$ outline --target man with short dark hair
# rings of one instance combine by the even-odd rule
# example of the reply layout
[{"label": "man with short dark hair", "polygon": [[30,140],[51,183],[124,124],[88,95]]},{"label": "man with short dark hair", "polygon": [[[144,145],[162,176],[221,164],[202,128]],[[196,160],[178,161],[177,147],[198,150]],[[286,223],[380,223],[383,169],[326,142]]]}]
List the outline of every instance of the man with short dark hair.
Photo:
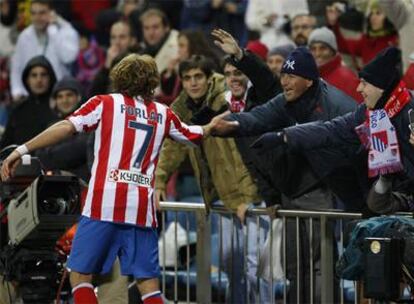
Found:
[{"label": "man with short dark hair", "polygon": [[[243,227],[246,211],[251,203],[258,203],[262,201],[257,192],[257,188],[238,150],[234,139],[208,138],[202,142],[199,149],[190,149],[166,139],[162,149],[156,173],[156,186],[158,199],[165,199],[165,191],[167,182],[172,174],[189,155],[189,157],[205,204],[207,209],[216,204],[221,204],[236,213],[237,217],[226,215],[222,217],[223,249],[222,262],[229,279],[229,292],[226,299],[226,303],[245,303],[247,296],[247,287],[254,283],[251,279],[252,261],[246,262],[247,268],[247,273],[243,273],[243,241]],[[224,95],[225,90],[223,75],[213,73],[212,66],[207,57],[195,55],[179,64],[179,74],[182,82],[183,90],[173,103],[171,107],[184,122],[203,125],[209,123],[212,118],[228,108]],[[256,244],[256,240],[250,234],[248,243],[250,248]]]},{"label": "man with short dark hair", "polygon": [[171,29],[168,18],[164,12],[158,9],[151,8],[143,12],[143,13],[140,17],[140,20],[142,27],[144,47],[143,53],[150,55],[155,59],[160,73],[167,69],[169,62],[176,56],[178,49],[178,33],[175,29]]},{"label": "man with short dark hair", "polygon": [[[48,171],[59,172],[66,171],[76,175],[86,182],[88,182],[90,177],[90,169],[88,166],[88,142],[91,135],[87,133],[79,133],[60,143],[46,148],[37,150],[35,154],[40,160],[44,169]],[[80,85],[76,79],[66,76],[60,81],[56,83],[52,93],[52,109],[59,119],[64,119],[74,112],[81,105],[82,91]],[[93,147],[91,141],[89,145],[91,150],[89,154],[92,162]]]},{"label": "man with short dark hair", "polygon": [[291,21],[291,38],[296,45],[297,46],[306,46],[308,42],[309,35],[316,26],[317,24],[317,20],[315,16],[308,14],[298,14],[293,17]]},{"label": "man with short dark hair", "polygon": [[110,45],[106,53],[105,63],[104,65],[95,76],[92,83],[89,95],[91,96],[101,94],[107,94],[110,90],[110,85],[109,74],[111,69],[120,58],[125,55],[129,52],[133,52],[137,42],[132,29],[131,24],[126,21],[119,21],[114,23],[111,27],[110,32]]}]

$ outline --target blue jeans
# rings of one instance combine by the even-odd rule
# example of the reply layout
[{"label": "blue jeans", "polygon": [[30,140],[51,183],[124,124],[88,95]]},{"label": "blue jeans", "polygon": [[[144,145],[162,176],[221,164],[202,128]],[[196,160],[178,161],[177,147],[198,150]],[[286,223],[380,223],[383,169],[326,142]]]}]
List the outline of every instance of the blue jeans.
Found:
[{"label": "blue jeans", "polygon": [[[242,225],[237,216],[222,215],[222,230],[223,246],[222,251],[223,253],[221,262],[228,277],[229,283],[228,293],[226,296],[226,303],[238,303],[242,304],[247,303],[247,297],[248,295],[251,303],[270,303],[270,285],[262,279],[259,280],[259,286],[257,286],[257,280],[258,258],[257,254],[258,246],[263,247],[265,241],[265,237],[269,226],[269,219],[265,217],[259,217],[259,230],[257,227],[257,221],[256,217],[246,217],[246,225]],[[247,239],[247,250],[246,261],[244,258],[244,244]],[[260,240],[257,244],[258,230],[260,234]],[[216,206],[222,203],[217,201]]]}]

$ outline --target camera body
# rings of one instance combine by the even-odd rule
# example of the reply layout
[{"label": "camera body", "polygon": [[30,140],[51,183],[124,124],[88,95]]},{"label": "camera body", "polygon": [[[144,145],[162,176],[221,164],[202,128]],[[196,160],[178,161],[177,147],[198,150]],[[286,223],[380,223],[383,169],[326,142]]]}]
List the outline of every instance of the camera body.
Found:
[{"label": "camera body", "polygon": [[[32,156],[30,163],[18,166],[12,179],[6,182],[0,183],[0,194],[3,207],[0,211],[0,274],[4,276],[4,280],[18,282],[20,293],[24,303],[52,303],[56,297],[56,293],[62,277],[66,257],[56,251],[56,243],[65,232],[69,228],[79,219],[81,208],[81,192],[85,186],[77,176],[49,175],[41,175],[40,162]],[[67,299],[70,294],[70,287],[67,281],[63,286],[61,293],[62,299]]]},{"label": "camera body", "polygon": [[11,200],[7,208],[8,218],[8,225],[9,243],[13,246],[21,245],[27,248],[48,248],[53,249],[56,242],[59,237],[78,220],[80,212],[80,197],[81,187],[76,176],[45,176],[41,175],[31,185],[16,198]]}]

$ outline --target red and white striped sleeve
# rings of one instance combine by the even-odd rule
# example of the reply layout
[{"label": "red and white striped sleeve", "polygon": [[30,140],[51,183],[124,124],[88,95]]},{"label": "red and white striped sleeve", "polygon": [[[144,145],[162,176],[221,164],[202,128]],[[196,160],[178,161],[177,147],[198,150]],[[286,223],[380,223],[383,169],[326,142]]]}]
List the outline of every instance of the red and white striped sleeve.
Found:
[{"label": "red and white striped sleeve", "polygon": [[172,110],[168,108],[167,111],[168,122],[167,129],[167,136],[176,141],[191,146],[196,146],[202,143],[203,136],[203,130],[201,126],[189,126],[182,122],[180,120]]},{"label": "red and white striped sleeve", "polygon": [[98,95],[91,98],[77,110],[71,115],[67,118],[75,127],[77,132],[88,132],[96,129],[101,119],[102,112],[103,106],[103,96]]}]

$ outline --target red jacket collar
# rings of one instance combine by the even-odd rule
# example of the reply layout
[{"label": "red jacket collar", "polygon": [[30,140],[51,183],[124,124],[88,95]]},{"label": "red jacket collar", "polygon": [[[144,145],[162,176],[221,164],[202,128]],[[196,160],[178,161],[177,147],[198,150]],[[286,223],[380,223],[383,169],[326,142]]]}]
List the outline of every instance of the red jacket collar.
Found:
[{"label": "red jacket collar", "polygon": [[320,75],[322,78],[326,75],[330,74],[331,73],[342,65],[342,58],[340,54],[336,54],[335,57],[326,63],[318,67]]}]

